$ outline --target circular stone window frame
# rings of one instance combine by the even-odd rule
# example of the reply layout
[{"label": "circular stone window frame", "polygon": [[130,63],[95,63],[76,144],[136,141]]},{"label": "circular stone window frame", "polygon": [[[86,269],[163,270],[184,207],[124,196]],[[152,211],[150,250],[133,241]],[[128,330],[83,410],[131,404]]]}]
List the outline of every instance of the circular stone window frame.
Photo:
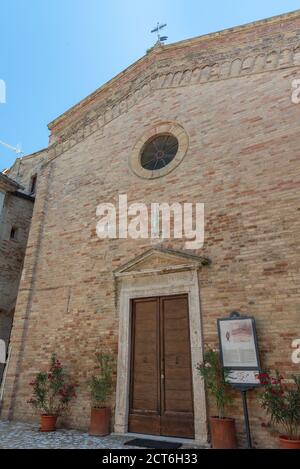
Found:
[{"label": "circular stone window frame", "polygon": [[[171,172],[181,163],[185,156],[188,148],[189,142],[188,135],[182,126],[173,122],[165,122],[154,126],[147,130],[138,140],[135,144],[131,152],[129,159],[129,166],[135,175],[144,179],[156,179],[164,176]],[[163,134],[169,134],[175,136],[178,142],[178,149],[176,154],[170,163],[161,169],[155,170],[148,170],[142,167],[141,160],[141,155],[146,143],[151,139]]]}]

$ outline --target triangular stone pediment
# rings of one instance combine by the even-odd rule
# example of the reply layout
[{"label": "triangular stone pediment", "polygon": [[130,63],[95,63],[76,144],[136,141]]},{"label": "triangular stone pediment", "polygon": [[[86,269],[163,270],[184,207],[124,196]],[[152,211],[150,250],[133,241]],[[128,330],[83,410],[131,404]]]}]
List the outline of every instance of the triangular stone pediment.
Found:
[{"label": "triangular stone pediment", "polygon": [[192,255],[184,252],[161,248],[154,248],[147,251],[141,255],[134,258],[114,271],[115,276],[128,276],[136,274],[161,273],[173,271],[194,269],[210,263],[209,259],[204,257]]}]

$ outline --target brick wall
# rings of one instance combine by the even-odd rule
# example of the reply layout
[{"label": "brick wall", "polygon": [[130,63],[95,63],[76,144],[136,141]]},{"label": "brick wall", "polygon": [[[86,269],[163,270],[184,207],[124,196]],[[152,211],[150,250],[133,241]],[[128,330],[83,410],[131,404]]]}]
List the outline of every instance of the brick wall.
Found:
[{"label": "brick wall", "polygon": [[[13,193],[7,193],[5,200],[4,211],[4,219],[1,228],[0,251],[0,263],[1,267],[0,282],[0,308],[9,311],[13,309],[15,305],[16,298],[21,270],[25,252],[33,206],[33,201],[19,198]],[[14,240],[10,238],[12,226],[16,228],[16,236]]]},{"label": "brick wall", "polygon": [[39,173],[42,166],[47,157],[47,150],[43,150],[27,155],[22,158],[17,159],[14,164],[6,173],[10,178],[18,182],[22,187],[20,191],[30,195],[31,191],[32,183],[32,178]]},{"label": "brick wall", "polygon": [[[25,196],[30,194],[31,186],[31,179],[33,175],[38,173],[42,163],[43,152],[39,152],[20,159],[16,160],[15,164],[5,173],[11,179],[18,182],[21,186],[19,190],[2,192],[4,201],[0,211],[0,339],[5,340],[8,345],[13,320],[13,316],[17,297],[25,253],[32,215],[34,199]],[[11,230],[14,227],[16,231],[15,239],[11,239]],[[0,365],[0,383],[3,371],[3,365]]]},{"label": "brick wall", "polygon": [[[5,199],[2,215],[2,220],[0,234],[0,339],[4,340],[8,344],[13,318],[14,309],[16,301],[19,284],[31,219],[33,206],[33,201],[19,198],[13,193],[7,193]],[[15,239],[10,239],[12,226],[16,228],[16,235]],[[0,364],[0,382],[2,377],[3,366]]]}]

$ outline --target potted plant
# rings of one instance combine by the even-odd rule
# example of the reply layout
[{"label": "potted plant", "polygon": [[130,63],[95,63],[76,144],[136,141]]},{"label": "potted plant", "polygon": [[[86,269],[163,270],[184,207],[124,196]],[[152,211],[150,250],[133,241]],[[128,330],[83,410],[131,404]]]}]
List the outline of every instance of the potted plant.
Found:
[{"label": "potted plant", "polygon": [[207,349],[204,354],[204,361],[196,367],[204,380],[206,387],[215,400],[218,411],[218,416],[214,416],[210,417],[210,425],[212,445],[214,449],[233,449],[237,447],[237,440],[236,435],[235,420],[232,418],[225,417],[225,407],[233,400],[229,392],[230,388],[226,380],[228,372],[223,370],[219,354],[218,352],[212,349]]},{"label": "potted plant", "polygon": [[44,432],[55,431],[57,418],[67,410],[72,399],[76,396],[75,392],[76,384],[70,382],[60,362],[56,357],[54,353],[51,358],[51,362],[49,371],[44,371],[37,373],[36,377],[30,384],[33,389],[33,396],[28,402],[36,409],[40,411],[41,415],[40,431]]},{"label": "potted plant", "polygon": [[89,387],[90,385],[92,403],[90,425],[89,434],[95,436],[104,436],[110,433],[110,409],[107,405],[107,402],[110,396],[112,388],[112,375],[114,363],[114,356],[109,352],[100,352],[96,354],[97,365],[96,368],[98,371],[97,375],[93,375],[89,381]]},{"label": "potted plant", "polygon": [[260,381],[263,387],[263,391],[260,397],[260,402],[262,407],[270,417],[270,425],[274,426],[279,436],[279,444],[281,449],[300,449],[300,376],[292,375],[292,381],[284,383],[283,377],[276,371],[274,376],[267,372],[259,374]]}]

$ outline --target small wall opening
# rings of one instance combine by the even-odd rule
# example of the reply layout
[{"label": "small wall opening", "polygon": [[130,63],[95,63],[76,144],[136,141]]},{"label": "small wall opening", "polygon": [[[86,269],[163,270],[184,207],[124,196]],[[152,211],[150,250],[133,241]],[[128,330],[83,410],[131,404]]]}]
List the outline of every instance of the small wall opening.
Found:
[{"label": "small wall opening", "polygon": [[36,174],[31,177],[30,189],[30,193],[31,195],[35,195],[36,191],[37,176]]},{"label": "small wall opening", "polygon": [[10,240],[17,240],[18,229],[17,227],[13,225],[11,228],[10,233]]}]

